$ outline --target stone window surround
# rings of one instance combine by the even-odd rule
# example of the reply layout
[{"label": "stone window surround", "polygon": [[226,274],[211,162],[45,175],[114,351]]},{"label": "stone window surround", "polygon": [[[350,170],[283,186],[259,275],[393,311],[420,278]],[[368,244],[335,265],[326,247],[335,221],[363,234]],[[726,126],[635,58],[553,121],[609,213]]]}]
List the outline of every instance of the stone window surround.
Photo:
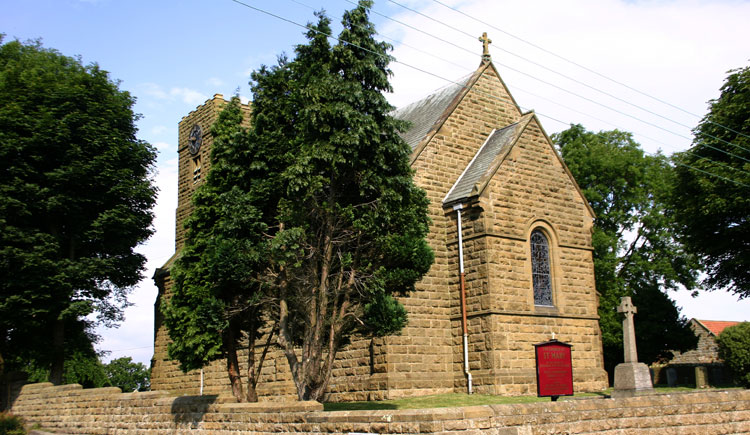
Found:
[{"label": "stone window surround", "polygon": [[[549,222],[543,219],[533,219],[527,226],[525,235],[526,245],[525,249],[526,259],[526,274],[529,278],[528,283],[528,295],[527,299],[529,306],[539,313],[550,314],[556,314],[560,305],[559,294],[559,290],[561,287],[561,276],[559,255],[560,249],[559,240],[553,225]],[[531,233],[538,229],[547,239],[549,260],[552,302],[554,304],[550,306],[544,305],[536,305],[534,300],[533,275],[531,248]]]}]

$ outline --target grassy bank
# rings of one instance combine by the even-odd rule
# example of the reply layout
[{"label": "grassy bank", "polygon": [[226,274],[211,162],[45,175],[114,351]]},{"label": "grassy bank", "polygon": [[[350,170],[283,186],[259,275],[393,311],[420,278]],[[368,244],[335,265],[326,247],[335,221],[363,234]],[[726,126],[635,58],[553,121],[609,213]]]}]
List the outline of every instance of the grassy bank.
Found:
[{"label": "grassy bank", "polygon": [[[414,397],[391,400],[379,401],[324,403],[324,411],[409,409],[473,406],[480,405],[526,403],[551,401],[550,397],[524,396],[505,396],[474,394],[470,395],[463,393],[448,394]],[[690,387],[662,387],[656,386],[655,394],[665,394],[704,391],[712,390],[703,389],[699,390]],[[588,398],[599,398],[608,397],[613,389],[608,389],[598,393],[579,393],[571,397],[561,397],[560,400],[570,400]]]}]

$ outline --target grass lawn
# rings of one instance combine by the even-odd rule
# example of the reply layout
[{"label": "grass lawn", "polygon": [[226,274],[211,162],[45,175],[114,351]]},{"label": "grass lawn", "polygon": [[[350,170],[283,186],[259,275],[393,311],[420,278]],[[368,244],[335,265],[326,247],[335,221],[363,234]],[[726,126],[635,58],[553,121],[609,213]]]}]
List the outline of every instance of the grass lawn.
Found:
[{"label": "grass lawn", "polygon": [[[548,397],[526,396],[504,396],[475,394],[469,395],[465,393],[452,393],[448,394],[404,398],[392,400],[378,401],[327,403],[323,403],[325,411],[358,410],[410,409],[453,407],[498,404],[543,402],[552,400]],[[580,393],[573,397],[602,397],[606,394]]]},{"label": "grass lawn", "polygon": [[[525,396],[503,396],[474,394],[470,395],[462,393],[447,394],[405,398],[393,400],[375,401],[328,403],[323,403],[325,411],[374,410],[414,409],[484,405],[544,402],[552,401],[549,397]],[[658,394],[680,393],[702,391],[708,390],[697,390],[691,387],[658,387],[654,387]],[[608,397],[612,390],[611,388],[599,393],[578,393],[572,398],[587,398]],[[571,400],[571,397],[561,397],[560,400]]]}]

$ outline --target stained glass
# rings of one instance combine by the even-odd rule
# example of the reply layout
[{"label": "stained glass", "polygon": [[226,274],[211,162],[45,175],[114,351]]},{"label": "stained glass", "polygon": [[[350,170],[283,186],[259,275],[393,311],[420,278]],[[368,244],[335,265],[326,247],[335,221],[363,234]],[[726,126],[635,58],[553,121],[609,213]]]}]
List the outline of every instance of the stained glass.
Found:
[{"label": "stained glass", "polygon": [[534,298],[535,305],[553,306],[552,295],[552,289],[549,254],[549,246],[546,236],[539,230],[533,230],[530,240],[531,244],[531,256]]}]

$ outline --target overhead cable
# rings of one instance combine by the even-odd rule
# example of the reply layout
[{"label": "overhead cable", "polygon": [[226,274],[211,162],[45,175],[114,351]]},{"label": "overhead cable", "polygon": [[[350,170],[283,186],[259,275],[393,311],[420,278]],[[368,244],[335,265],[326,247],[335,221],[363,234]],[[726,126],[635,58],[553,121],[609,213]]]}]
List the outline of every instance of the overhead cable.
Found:
[{"label": "overhead cable", "polygon": [[[566,79],[626,104],[680,126],[691,129],[692,127],[635,104],[569,76],[552,69],[546,66],[503,48],[497,47],[491,49],[498,49]],[[498,62],[496,63],[516,72],[522,74],[575,96],[636,120],[680,137],[690,140],[690,138],[670,130],[608,106],[557,85],[551,83],[502,63]],[[421,12],[404,5],[394,0],[387,0],[390,2],[403,8],[460,33],[474,39],[475,36],[463,30],[429,16]],[[750,150],[741,146],[712,135],[706,134],[708,137],[741,149],[750,153]],[[728,154],[750,162],[749,160],[743,158],[727,152]],[[429,34],[425,31],[419,30],[421,33]],[[462,47],[461,47],[462,50],[469,51]],[[437,39],[444,40],[431,35]],[[451,45],[458,46],[455,44],[451,43]]]},{"label": "overhead cable", "polygon": [[[308,30],[312,30],[325,36],[342,43],[347,44],[373,54],[380,56],[383,55],[351,42],[343,40],[331,34],[322,32],[316,29],[311,28],[310,25],[305,25],[257,7],[250,5],[239,0],[230,0],[236,3],[256,11]],[[407,67],[442,80],[465,88],[465,85],[418,67],[398,60],[389,56],[393,61]],[[734,180],[678,162],[674,161],[675,164],[704,173],[746,187],[750,187],[741,182]],[[550,116],[535,112],[540,115],[566,125],[570,124]],[[477,92],[483,94],[489,98],[498,99],[499,97],[477,90]],[[530,110],[519,105],[519,108],[529,111]],[[717,149],[718,151],[725,152],[724,151]],[[744,160],[748,160],[741,157],[739,157]]]},{"label": "overhead cable", "polygon": [[[478,18],[472,16],[458,9],[444,3],[438,0],[431,0],[442,6],[489,27],[539,50],[602,78],[660,103],[697,118],[702,119],[703,117],[682,108],[657,97],[651,95],[640,90],[578,63],[515,35]],[[740,132],[731,128],[715,122],[707,120],[710,124],[718,126],[736,134],[749,138],[750,135]]]}]

